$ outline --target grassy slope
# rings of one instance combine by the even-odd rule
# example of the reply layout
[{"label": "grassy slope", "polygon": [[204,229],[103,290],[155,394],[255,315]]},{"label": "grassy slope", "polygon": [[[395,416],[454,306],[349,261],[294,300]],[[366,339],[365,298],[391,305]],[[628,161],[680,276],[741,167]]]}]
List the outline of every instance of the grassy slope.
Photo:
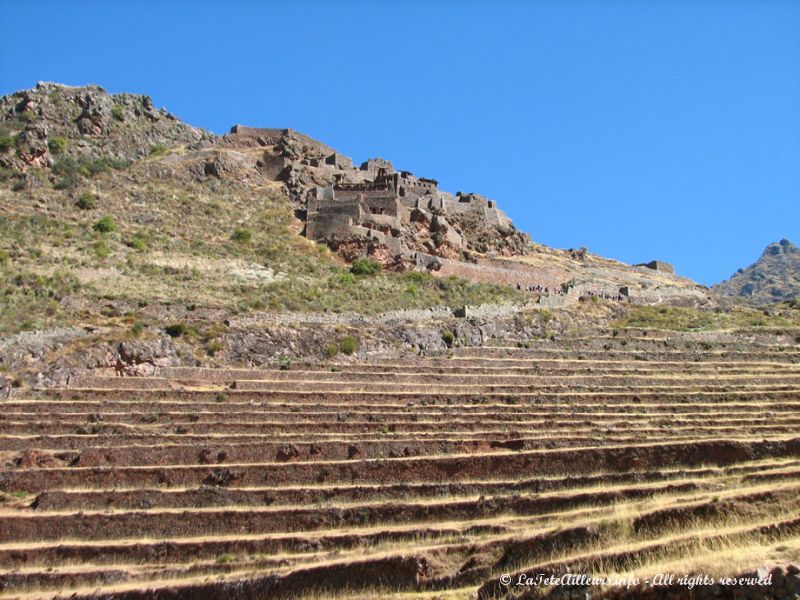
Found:
[{"label": "grassy slope", "polygon": [[[311,311],[322,310],[372,312],[395,309],[522,300],[520,295],[508,288],[474,284],[458,279],[441,280],[419,273],[354,276],[324,248],[298,236],[298,225],[280,186],[271,182],[193,177],[187,174],[193,160],[177,148],[173,153],[163,151],[123,168],[104,167],[94,174],[83,168],[72,169],[73,185],[57,190],[63,177],[40,169],[31,171],[35,181],[23,187],[13,175],[0,184],[0,332],[6,333],[68,323],[102,325],[114,310],[105,304],[126,303],[128,320],[137,320],[137,308],[162,304],[168,314],[169,306],[214,307],[231,314],[260,309]],[[109,216],[110,231],[102,231],[97,223]]]},{"label": "grassy slope", "polygon": [[629,310],[623,318],[613,323],[613,327],[621,327],[678,331],[702,331],[759,328],[778,328],[785,329],[800,328],[800,304],[779,305],[770,310],[764,310],[743,306],[724,311],[701,310],[696,308],[668,306],[638,306]]}]

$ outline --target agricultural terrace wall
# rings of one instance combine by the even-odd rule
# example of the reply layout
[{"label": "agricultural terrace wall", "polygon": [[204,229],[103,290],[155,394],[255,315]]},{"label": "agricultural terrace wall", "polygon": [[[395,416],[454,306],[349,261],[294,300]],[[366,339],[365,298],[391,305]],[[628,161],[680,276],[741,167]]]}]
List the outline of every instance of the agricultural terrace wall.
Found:
[{"label": "agricultural terrace wall", "polygon": [[479,282],[501,284],[515,287],[519,285],[524,287],[531,286],[541,286],[560,291],[562,284],[570,280],[570,276],[568,272],[555,269],[534,269],[521,263],[514,263],[489,259],[479,259],[478,264],[458,261],[450,259],[438,258],[442,268],[435,272],[438,276],[445,277],[453,275]]}]

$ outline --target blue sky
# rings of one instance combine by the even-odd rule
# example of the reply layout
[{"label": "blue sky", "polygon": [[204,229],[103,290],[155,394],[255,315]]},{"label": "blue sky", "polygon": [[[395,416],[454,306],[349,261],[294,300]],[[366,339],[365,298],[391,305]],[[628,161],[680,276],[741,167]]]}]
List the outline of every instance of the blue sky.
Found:
[{"label": "blue sky", "polygon": [[534,240],[558,247],[580,247],[630,263],[657,258],[675,263],[679,272],[708,285],[753,262],[768,243],[786,237],[800,244],[800,1],[636,1],[334,2],[16,2],[2,1],[0,61],[0,94],[32,86],[40,79],[74,84],[97,83],[109,90],[145,93],[186,121],[222,133],[235,123],[296,128],[361,161],[372,155],[388,158],[398,167],[439,179],[442,189],[480,192],[494,199]]}]

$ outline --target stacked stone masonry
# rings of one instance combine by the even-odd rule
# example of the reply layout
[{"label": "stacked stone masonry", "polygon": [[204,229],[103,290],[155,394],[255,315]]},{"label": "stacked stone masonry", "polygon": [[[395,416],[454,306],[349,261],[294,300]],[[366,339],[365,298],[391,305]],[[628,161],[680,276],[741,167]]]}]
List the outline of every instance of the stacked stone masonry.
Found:
[{"label": "stacked stone masonry", "polygon": [[[456,218],[467,218],[477,229],[498,228],[505,231],[517,233],[510,219],[498,209],[494,201],[477,194],[460,192],[455,195],[439,190],[437,180],[417,177],[410,172],[396,170],[390,161],[374,157],[355,167],[350,159],[308,137],[288,129],[259,129],[236,125],[225,138],[238,146],[264,147],[266,151],[262,164],[271,175],[286,183],[299,214],[305,219],[305,237],[322,242],[340,242],[356,238],[385,246],[391,254],[416,261],[424,254],[457,258],[468,249],[468,244],[452,221]],[[431,237],[427,246],[415,243],[415,237]],[[423,236],[413,236],[414,231],[424,231]]]}]

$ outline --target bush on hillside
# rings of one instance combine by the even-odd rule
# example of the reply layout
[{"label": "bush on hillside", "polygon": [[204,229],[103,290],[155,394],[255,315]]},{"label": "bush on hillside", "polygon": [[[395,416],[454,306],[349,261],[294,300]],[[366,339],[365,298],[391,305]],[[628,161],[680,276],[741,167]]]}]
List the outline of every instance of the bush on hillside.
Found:
[{"label": "bush on hillside", "polygon": [[177,323],[168,326],[164,328],[165,333],[171,337],[175,338],[180,337],[186,334],[187,328],[184,323]]},{"label": "bush on hillside", "polygon": [[93,193],[88,191],[83,191],[79,197],[76,203],[77,207],[82,210],[90,210],[95,208],[98,197],[97,195]]},{"label": "bush on hillside", "polygon": [[379,263],[370,259],[364,258],[359,258],[354,261],[349,271],[355,275],[368,276],[378,274],[382,269],[382,265]]},{"label": "bush on hillside", "polygon": [[252,239],[252,231],[245,228],[237,227],[232,234],[231,239],[236,242],[244,244],[249,243]]},{"label": "bush on hillside", "polygon": [[57,155],[61,155],[66,151],[67,145],[67,138],[60,136],[54,136],[49,139],[48,144],[48,148],[52,154]]},{"label": "bush on hillside", "polygon": [[452,347],[455,340],[455,336],[453,332],[449,330],[444,330],[441,334],[441,338],[448,347]]},{"label": "bush on hillside", "polygon": [[351,336],[346,336],[341,340],[340,344],[340,348],[343,353],[347,355],[351,355],[354,354],[357,348],[357,341],[355,337]]},{"label": "bush on hillside", "polygon": [[110,215],[106,215],[101,218],[93,225],[93,229],[101,233],[109,233],[117,230],[117,226],[113,219]]}]

